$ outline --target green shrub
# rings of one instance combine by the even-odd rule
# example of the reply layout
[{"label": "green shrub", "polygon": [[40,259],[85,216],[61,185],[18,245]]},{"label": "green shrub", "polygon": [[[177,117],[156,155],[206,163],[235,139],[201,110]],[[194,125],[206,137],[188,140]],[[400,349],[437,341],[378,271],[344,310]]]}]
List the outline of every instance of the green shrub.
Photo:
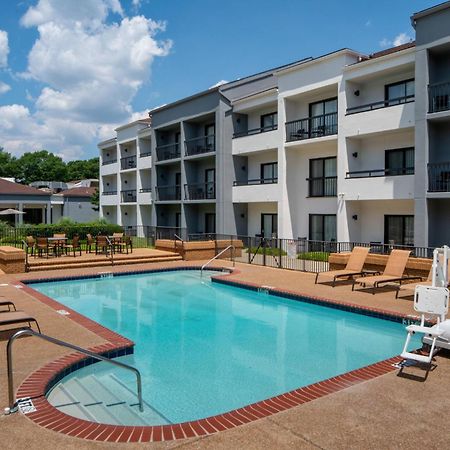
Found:
[{"label": "green shrub", "polygon": [[306,252],[300,253],[297,255],[297,259],[307,260],[316,261],[324,261],[324,262],[328,261],[329,253],[327,252],[323,252],[317,251],[319,252]]},{"label": "green shrub", "polygon": [[261,246],[262,247],[249,247],[247,251],[252,254],[263,254],[265,250],[265,254],[269,256],[281,256],[285,256],[288,254],[284,251],[279,249],[280,248],[265,247],[265,249]]}]

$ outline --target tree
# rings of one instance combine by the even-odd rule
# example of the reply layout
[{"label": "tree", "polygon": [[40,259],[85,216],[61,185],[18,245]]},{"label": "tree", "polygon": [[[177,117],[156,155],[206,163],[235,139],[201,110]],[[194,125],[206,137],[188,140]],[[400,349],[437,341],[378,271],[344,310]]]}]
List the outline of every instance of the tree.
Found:
[{"label": "tree", "polygon": [[97,188],[96,190],[93,195],[92,194],[91,201],[92,209],[95,211],[99,211],[99,191]]},{"label": "tree", "polygon": [[9,153],[4,151],[3,147],[0,147],[0,177],[8,177],[15,178],[17,161],[15,157],[14,157]]},{"label": "tree", "polygon": [[59,157],[45,150],[35,152],[28,152],[23,154],[17,161],[16,177],[21,183],[28,184],[34,181],[44,180],[59,181],[65,181],[67,174],[67,167],[63,160]]},{"label": "tree", "polygon": [[99,158],[93,158],[88,160],[81,160],[71,161],[67,163],[67,172],[66,176],[68,181],[84,179],[99,179]]}]

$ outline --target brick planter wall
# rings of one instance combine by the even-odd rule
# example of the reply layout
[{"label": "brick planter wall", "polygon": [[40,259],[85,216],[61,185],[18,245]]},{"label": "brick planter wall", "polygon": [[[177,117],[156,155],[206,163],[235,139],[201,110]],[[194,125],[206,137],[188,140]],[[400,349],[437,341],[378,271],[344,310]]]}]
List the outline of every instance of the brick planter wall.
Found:
[{"label": "brick planter wall", "polygon": [[[212,258],[227,247],[232,244],[235,248],[235,257],[240,257],[242,254],[243,242],[233,240],[201,241],[185,242],[169,240],[156,240],[156,249],[160,250],[171,251],[178,253],[187,261],[200,260],[208,260]],[[231,258],[232,249],[230,249],[220,256],[220,259]]]},{"label": "brick planter wall", "polygon": [[25,273],[25,252],[24,250],[9,246],[0,246],[0,270],[7,274],[20,273]]}]

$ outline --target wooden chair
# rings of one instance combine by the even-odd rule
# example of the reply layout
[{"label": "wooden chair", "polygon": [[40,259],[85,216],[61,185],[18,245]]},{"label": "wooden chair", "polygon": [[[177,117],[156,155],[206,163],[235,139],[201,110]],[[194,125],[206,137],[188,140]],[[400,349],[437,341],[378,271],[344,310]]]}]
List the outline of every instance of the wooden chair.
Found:
[{"label": "wooden chair", "polygon": [[96,255],[100,253],[106,253],[108,252],[109,244],[106,236],[100,235],[99,234],[96,238]]},{"label": "wooden chair", "polygon": [[92,249],[92,246],[96,243],[94,239],[90,233],[89,232],[86,236],[86,253],[91,253]]},{"label": "wooden chair", "polygon": [[29,249],[30,248],[31,250],[31,255],[34,255],[35,251],[36,241],[34,237],[30,235],[26,237],[26,243]]},{"label": "wooden chair", "polygon": [[82,253],[80,239],[78,235],[74,235],[71,244],[66,244],[65,243],[64,248],[66,255],[71,252],[73,252],[73,256],[75,257],[76,256],[76,252],[79,251],[80,257]]},{"label": "wooden chair", "polygon": [[133,249],[132,240],[130,236],[124,236],[118,245],[120,247],[118,247],[120,252],[126,251],[127,255],[130,251],[131,254]]},{"label": "wooden chair", "polygon": [[53,236],[53,238],[59,238],[62,240],[54,240],[52,244],[55,246],[57,252],[61,251],[61,254],[66,244],[66,234],[64,233],[54,233]]},{"label": "wooden chair", "polygon": [[117,232],[113,233],[111,242],[112,242],[113,247],[114,251],[118,251],[120,252],[122,248],[122,241],[124,234],[123,232]]},{"label": "wooden chair", "polygon": [[37,239],[36,246],[35,257],[38,256],[42,257],[45,252],[47,259],[51,250],[52,253],[53,251],[53,255],[56,255],[56,248],[54,245],[50,245],[48,239],[45,237],[38,237]]}]

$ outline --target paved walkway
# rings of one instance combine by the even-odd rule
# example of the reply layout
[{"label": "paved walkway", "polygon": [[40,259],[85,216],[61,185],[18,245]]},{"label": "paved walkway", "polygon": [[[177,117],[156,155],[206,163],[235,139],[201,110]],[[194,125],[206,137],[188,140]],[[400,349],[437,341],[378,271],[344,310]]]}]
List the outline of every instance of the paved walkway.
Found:
[{"label": "paved walkway", "polygon": [[[127,448],[147,446],[154,448],[223,449],[261,449],[266,448],[285,449],[410,449],[416,448],[439,449],[450,448],[450,434],[447,413],[450,408],[450,358],[443,352],[436,360],[436,369],[430,373],[426,383],[413,378],[402,378],[390,373],[258,421],[227,431],[196,439],[149,444],[127,444]],[[374,295],[364,292],[352,292],[348,285],[335,288],[325,285],[314,285],[314,275],[242,264],[235,265],[240,272],[233,275],[235,279],[292,290],[307,295],[312,295],[408,314],[413,312],[411,299],[395,300],[395,292],[387,291]],[[13,285],[20,279],[40,277],[40,272],[19,275],[0,275],[0,284],[8,282],[9,286],[0,286],[0,296],[14,300],[19,308],[35,315],[46,333],[87,347],[101,343],[100,338],[67,318],[58,314]],[[15,414],[11,416],[0,416],[0,440],[2,449],[57,449],[114,448],[120,445],[91,442],[69,437],[39,427],[23,416]],[[31,337],[17,340],[15,366],[16,385],[37,368],[63,354],[65,350],[39,342]],[[0,334],[0,407],[7,406],[6,367],[5,354],[6,336]],[[132,265],[131,270],[160,267],[188,265],[189,263],[174,262],[162,264]],[[58,270],[54,275],[98,273],[101,269]],[[423,373],[410,369],[409,373],[417,377]],[[110,271],[121,271],[127,268],[123,267],[112,267]],[[229,261],[221,264],[230,266]]]}]

